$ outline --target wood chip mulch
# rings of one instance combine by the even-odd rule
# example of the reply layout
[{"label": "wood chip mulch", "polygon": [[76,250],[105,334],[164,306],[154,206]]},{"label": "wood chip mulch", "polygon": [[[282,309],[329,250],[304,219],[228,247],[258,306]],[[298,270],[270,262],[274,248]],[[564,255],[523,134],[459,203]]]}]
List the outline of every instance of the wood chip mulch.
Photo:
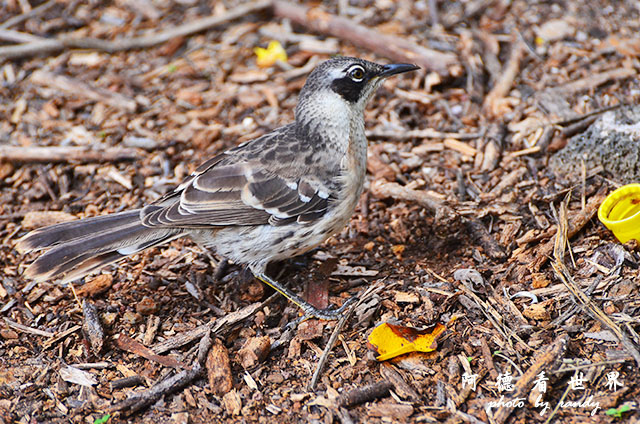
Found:
[{"label": "wood chip mulch", "polygon": [[[358,0],[304,3],[281,1],[131,1],[97,2],[8,0],[0,12],[0,349],[0,423],[243,422],[607,423],[640,421],[640,298],[637,242],[620,243],[596,218],[598,206],[621,181],[602,166],[547,167],[553,155],[610,110],[639,103],[640,10],[635,2],[587,2]],[[28,281],[20,275],[33,256],[21,257],[12,246],[29,230],[48,224],[140,207],[171,189],[208,157],[291,121],[298,93],[310,69],[336,53],[382,62],[414,62],[424,69],[386,82],[365,112],[370,144],[367,188],[348,227],[311,253],[271,267],[270,273],[316,302],[340,305],[354,295],[359,299],[342,322],[307,321],[294,325],[300,311],[240,268],[183,239],[137,255],[69,287]],[[375,326],[384,322],[420,329],[440,322],[448,326],[433,352],[408,354],[379,363],[366,340]],[[252,49],[277,39],[289,53],[287,62],[260,69]]]}]

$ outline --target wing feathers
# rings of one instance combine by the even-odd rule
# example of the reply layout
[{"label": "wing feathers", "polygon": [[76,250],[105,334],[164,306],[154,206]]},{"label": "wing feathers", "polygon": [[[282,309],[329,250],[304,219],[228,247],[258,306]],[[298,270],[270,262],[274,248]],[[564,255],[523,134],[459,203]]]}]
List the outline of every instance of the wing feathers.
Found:
[{"label": "wing feathers", "polygon": [[325,215],[328,204],[333,198],[327,188],[304,175],[297,178],[286,178],[268,171],[264,163],[257,159],[251,160],[236,156],[233,149],[203,164],[178,189],[141,212],[143,224],[148,227],[206,228],[233,225],[281,225],[288,222],[297,221],[303,223],[311,222]]}]

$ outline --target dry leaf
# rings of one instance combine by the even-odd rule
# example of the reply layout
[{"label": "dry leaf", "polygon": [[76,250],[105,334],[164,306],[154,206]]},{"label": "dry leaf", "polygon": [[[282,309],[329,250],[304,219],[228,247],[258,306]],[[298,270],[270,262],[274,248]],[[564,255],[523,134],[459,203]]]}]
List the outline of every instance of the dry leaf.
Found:
[{"label": "dry leaf", "polygon": [[376,351],[379,355],[376,359],[380,361],[388,360],[400,355],[413,352],[430,352],[436,349],[436,339],[446,328],[443,324],[438,323],[425,330],[418,330],[413,328],[395,325],[387,323],[383,323],[375,328],[368,338],[370,347]]}]

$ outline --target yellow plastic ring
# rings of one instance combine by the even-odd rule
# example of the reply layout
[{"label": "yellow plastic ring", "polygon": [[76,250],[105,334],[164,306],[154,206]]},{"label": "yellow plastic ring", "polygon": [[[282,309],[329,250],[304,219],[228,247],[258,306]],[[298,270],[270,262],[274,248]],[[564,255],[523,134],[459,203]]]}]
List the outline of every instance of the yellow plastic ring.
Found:
[{"label": "yellow plastic ring", "polygon": [[598,219],[611,231],[622,244],[632,239],[640,240],[640,184],[635,183],[623,186],[610,193],[598,209]]}]

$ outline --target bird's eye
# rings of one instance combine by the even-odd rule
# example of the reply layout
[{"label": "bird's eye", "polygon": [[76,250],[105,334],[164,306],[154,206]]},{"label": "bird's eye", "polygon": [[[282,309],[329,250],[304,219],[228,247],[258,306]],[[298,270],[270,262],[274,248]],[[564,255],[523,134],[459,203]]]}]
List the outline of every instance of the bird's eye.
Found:
[{"label": "bird's eye", "polygon": [[360,66],[354,66],[348,71],[348,75],[352,80],[356,82],[360,82],[364,79],[365,75],[365,70]]}]

